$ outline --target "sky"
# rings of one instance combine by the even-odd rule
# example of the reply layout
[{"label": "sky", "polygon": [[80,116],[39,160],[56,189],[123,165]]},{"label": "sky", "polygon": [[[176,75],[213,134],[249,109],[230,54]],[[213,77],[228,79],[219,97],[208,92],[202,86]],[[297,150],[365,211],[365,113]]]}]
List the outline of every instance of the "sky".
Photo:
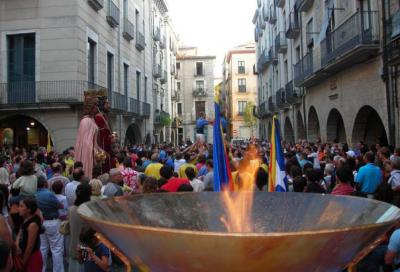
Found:
[{"label": "sky", "polygon": [[213,55],[217,56],[215,72],[216,76],[222,76],[222,63],[226,52],[233,47],[249,42],[254,41],[254,28],[252,23],[252,19],[257,5],[255,0],[167,0],[169,7],[169,13],[177,33],[181,39],[182,45],[189,46],[198,46],[200,54]]}]

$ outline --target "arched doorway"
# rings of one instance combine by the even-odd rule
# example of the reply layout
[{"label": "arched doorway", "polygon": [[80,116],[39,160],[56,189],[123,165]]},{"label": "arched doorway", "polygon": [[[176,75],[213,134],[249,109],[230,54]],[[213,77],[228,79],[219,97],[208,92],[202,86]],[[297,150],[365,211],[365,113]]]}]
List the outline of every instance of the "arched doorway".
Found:
[{"label": "arched doorway", "polygon": [[358,142],[362,141],[368,144],[374,144],[378,143],[382,145],[388,145],[388,141],[386,131],[384,127],[383,123],[378,113],[370,106],[363,106],[358,112],[356,116],[353,128],[352,137],[352,141],[353,145]]},{"label": "arched doorway", "polygon": [[132,145],[138,144],[142,143],[142,137],[141,135],[139,126],[136,124],[131,124],[128,128],[126,132],[125,143],[127,146]]},{"label": "arched doorway", "polygon": [[306,135],[304,125],[303,119],[301,114],[300,111],[297,111],[297,129],[298,137],[301,139],[306,139]]},{"label": "arched doorway", "polygon": [[346,138],[346,134],[343,120],[342,116],[338,110],[334,108],[330,112],[328,116],[327,127],[327,141],[333,142],[334,141],[341,143],[345,143],[347,142]]},{"label": "arched doorway", "polygon": [[286,142],[290,143],[294,143],[295,141],[295,139],[293,127],[289,118],[290,117],[286,117],[284,127],[284,138]]},{"label": "arched doorway", "polygon": [[272,126],[272,125],[269,121],[268,126],[268,131],[267,138],[270,142],[271,140]]},{"label": "arched doorway", "polygon": [[309,110],[308,117],[308,129],[307,127],[308,140],[312,142],[319,140],[320,136],[320,129],[318,116],[316,111],[314,107],[312,105]]},{"label": "arched doorway", "polygon": [[44,125],[34,118],[22,115],[14,115],[0,120],[0,144],[3,145],[4,144],[17,146],[26,148],[29,150],[37,150],[39,146],[47,147],[49,144],[53,146],[51,139],[51,135],[49,135],[47,130]]}]

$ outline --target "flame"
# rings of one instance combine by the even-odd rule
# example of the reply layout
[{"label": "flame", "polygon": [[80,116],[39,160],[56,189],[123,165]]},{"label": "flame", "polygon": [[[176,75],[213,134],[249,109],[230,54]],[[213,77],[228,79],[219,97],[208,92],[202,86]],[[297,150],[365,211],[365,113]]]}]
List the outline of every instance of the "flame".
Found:
[{"label": "flame", "polygon": [[228,232],[233,232],[240,233],[253,231],[252,216],[252,210],[255,186],[255,179],[257,171],[261,164],[261,160],[258,158],[256,149],[251,147],[246,151],[245,155],[240,163],[237,175],[239,178],[233,181],[235,184],[235,192],[233,193],[228,191],[227,189],[223,190],[221,199],[225,210],[225,215],[220,217],[220,219],[227,229]]}]

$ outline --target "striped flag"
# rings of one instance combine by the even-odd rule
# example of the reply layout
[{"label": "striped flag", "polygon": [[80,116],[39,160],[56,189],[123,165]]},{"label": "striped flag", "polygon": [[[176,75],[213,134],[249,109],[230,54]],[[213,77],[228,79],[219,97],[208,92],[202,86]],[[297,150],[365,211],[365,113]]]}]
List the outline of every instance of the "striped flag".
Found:
[{"label": "striped flag", "polygon": [[231,174],[228,157],[226,151],[223,134],[220,115],[221,111],[219,103],[219,95],[221,86],[219,84],[215,89],[215,104],[214,102],[215,110],[215,118],[213,130],[213,159],[214,187],[214,191],[218,192],[224,189],[228,189],[233,191],[233,186]]},{"label": "striped flag", "polygon": [[274,115],[273,120],[271,137],[270,150],[269,173],[269,177],[268,188],[269,192],[288,192],[287,180],[285,172],[285,164],[283,152],[281,144],[280,126],[278,119]]}]

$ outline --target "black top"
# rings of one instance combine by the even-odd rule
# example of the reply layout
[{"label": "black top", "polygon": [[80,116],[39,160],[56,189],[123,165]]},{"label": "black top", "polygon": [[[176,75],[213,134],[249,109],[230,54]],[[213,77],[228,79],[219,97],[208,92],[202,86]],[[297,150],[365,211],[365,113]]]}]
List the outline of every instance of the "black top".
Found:
[{"label": "black top", "polygon": [[37,224],[38,228],[38,232],[37,233],[36,238],[32,252],[32,253],[35,252],[40,249],[40,239],[41,221],[40,217],[36,215],[35,215],[29,219],[21,225],[21,235],[19,243],[19,247],[22,251],[22,255],[24,254],[27,246],[28,240],[28,228],[30,224]]}]

